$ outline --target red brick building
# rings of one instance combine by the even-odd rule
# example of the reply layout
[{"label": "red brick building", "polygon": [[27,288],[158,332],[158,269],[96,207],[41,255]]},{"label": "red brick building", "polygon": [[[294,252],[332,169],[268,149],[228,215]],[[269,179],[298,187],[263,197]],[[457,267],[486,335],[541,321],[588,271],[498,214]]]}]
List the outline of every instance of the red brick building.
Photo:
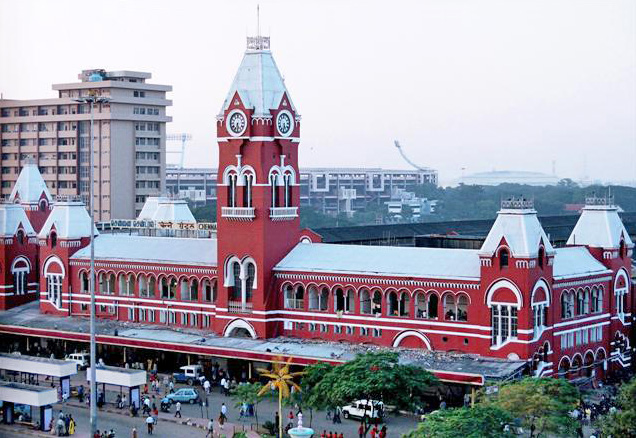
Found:
[{"label": "red brick building", "polygon": [[[262,339],[284,336],[472,353],[484,356],[528,361],[534,375],[576,377],[629,366],[632,352],[629,339],[633,318],[633,290],[630,275],[633,244],[611,201],[590,199],[564,248],[553,248],[530,202],[522,199],[506,201],[480,250],[366,246],[323,244],[313,231],[300,229],[298,161],[301,119],[270,52],[268,38],[252,38],[216,121],[219,149],[218,216],[217,239],[150,237],[98,233],[90,228],[90,218],[81,202],[58,201],[49,212],[48,191],[13,197],[14,204],[2,204],[2,256],[0,266],[3,309],[37,298],[32,290],[39,284],[40,312],[59,316],[89,314],[89,233],[95,233],[97,313],[100,318],[202,330],[222,336],[243,336]],[[37,168],[27,168],[29,183],[37,188]]]}]

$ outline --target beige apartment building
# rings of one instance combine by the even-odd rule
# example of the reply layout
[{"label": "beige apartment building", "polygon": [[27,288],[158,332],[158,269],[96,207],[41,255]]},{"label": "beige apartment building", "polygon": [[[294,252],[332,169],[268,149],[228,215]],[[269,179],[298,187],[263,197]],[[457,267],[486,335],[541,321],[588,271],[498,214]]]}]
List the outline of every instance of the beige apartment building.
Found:
[{"label": "beige apartment building", "polygon": [[5,197],[10,194],[22,167],[28,161],[35,161],[51,193],[58,196],[81,196],[88,205],[89,191],[90,106],[74,100],[86,96],[93,90],[100,96],[110,98],[109,102],[95,105],[94,116],[95,212],[97,221],[136,218],[148,196],[157,196],[165,192],[166,144],[166,123],[172,120],[165,109],[173,103],[166,98],[166,93],[173,90],[171,86],[146,83],[151,73],[128,71],[85,70],[80,74],[78,83],[54,84],[52,88],[58,92],[58,98],[35,100],[0,99],[0,194]]}]

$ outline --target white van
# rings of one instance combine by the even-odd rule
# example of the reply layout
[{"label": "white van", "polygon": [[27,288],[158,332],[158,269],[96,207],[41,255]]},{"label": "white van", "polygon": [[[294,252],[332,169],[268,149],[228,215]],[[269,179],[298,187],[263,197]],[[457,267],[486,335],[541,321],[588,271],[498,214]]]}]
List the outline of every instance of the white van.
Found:
[{"label": "white van", "polygon": [[346,419],[352,417],[362,419],[365,415],[370,419],[381,419],[384,414],[384,406],[383,402],[374,400],[356,400],[341,408],[343,416]]},{"label": "white van", "polygon": [[65,357],[65,360],[75,362],[77,365],[78,370],[86,369],[90,364],[90,354],[86,352],[82,352],[80,353],[76,353],[70,354]]}]

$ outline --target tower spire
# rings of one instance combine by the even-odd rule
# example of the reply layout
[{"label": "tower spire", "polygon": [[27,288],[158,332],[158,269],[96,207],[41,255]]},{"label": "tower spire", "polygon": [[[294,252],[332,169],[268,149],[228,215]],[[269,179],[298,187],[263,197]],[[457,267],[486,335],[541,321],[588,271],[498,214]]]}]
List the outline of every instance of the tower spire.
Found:
[{"label": "tower spire", "polygon": [[260,6],[261,5],[257,4],[257,23],[256,36],[247,36],[247,47],[248,51],[253,51],[270,50],[270,37],[265,37],[261,35],[260,24]]}]

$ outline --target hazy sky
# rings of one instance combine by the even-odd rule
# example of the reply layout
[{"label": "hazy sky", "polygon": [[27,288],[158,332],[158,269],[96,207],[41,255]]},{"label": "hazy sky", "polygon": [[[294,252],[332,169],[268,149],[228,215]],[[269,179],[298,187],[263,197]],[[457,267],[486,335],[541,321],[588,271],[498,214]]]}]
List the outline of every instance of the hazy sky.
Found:
[{"label": "hazy sky", "polygon": [[[526,170],[550,172],[555,159],[558,176],[579,179],[586,173],[593,179],[636,181],[636,3],[632,0],[549,0],[287,1],[260,1],[262,33],[272,35],[272,51],[302,118],[301,166],[363,166],[407,168],[392,143],[398,138],[414,162],[439,169],[442,182],[451,182],[466,166],[466,173],[493,170]],[[173,85],[170,132],[190,132],[194,138],[185,160],[188,166],[216,166],[215,118],[243,55],[246,35],[256,33],[256,1],[62,1],[0,0],[0,90],[6,98],[36,98],[55,97],[50,84],[75,81],[82,68],[152,71],[152,82]]]}]

